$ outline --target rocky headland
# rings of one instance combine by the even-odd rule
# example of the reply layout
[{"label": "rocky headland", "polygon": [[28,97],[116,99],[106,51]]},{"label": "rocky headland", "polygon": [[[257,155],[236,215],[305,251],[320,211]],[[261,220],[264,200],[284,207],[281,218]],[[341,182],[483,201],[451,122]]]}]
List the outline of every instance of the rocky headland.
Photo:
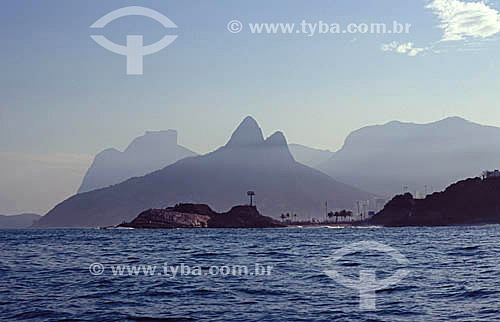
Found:
[{"label": "rocky headland", "polygon": [[192,228],[270,228],[285,227],[282,223],[269,217],[261,215],[255,206],[235,206],[230,211],[223,213],[214,212],[208,205],[202,204],[194,204],[186,203],[163,209],[150,209],[142,212],[131,222],[118,225],[118,227],[152,229]]},{"label": "rocky headland", "polygon": [[394,226],[437,226],[460,225],[500,224],[500,178],[489,178],[485,179],[477,178],[472,178],[466,180],[460,181],[446,188],[443,192],[439,192],[429,195],[424,199],[416,199],[409,193],[397,196],[387,203],[383,210],[376,214],[368,223],[373,225]]}]

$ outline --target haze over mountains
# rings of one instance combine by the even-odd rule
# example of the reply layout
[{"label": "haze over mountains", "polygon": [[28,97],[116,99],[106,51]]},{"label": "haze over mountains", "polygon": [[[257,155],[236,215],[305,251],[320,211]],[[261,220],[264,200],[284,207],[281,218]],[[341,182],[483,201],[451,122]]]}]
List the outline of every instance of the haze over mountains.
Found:
[{"label": "haze over mountains", "polygon": [[162,168],[186,157],[197,155],[196,153],[182,146],[178,145],[177,140],[177,131],[173,130],[168,130],[164,131],[147,131],[143,136],[135,138],[126,149],[123,153],[113,148],[105,150],[96,155],[92,164],[85,175],[82,183],[77,192],[80,193],[89,191],[119,183],[130,178],[144,175]]},{"label": "haze over mountains", "polygon": [[284,134],[278,131],[265,140],[260,129],[254,118],[246,117],[234,132],[226,145],[206,155],[185,158],[171,165],[142,177],[133,178],[119,184],[105,188],[78,194],[59,204],[38,222],[37,226],[98,226],[113,225],[133,219],[141,211],[151,208],[162,208],[182,202],[205,203],[220,212],[226,211],[236,204],[245,204],[247,200],[246,191],[251,190],[256,191],[256,200],[259,211],[264,215],[277,217],[284,212],[296,213],[303,218],[324,213],[324,205],[327,200],[331,208],[350,208],[356,200],[372,198],[371,194],[338,182],[321,172],[296,162],[290,152]]},{"label": "haze over mountains", "polygon": [[41,215],[36,214],[25,213],[27,214],[11,215],[0,215],[0,229],[26,228],[31,227],[36,220],[40,219]]},{"label": "haze over mountains", "polygon": [[479,176],[483,170],[500,168],[500,128],[480,125],[457,117],[452,117],[437,122],[426,124],[405,123],[394,121],[383,125],[367,126],[351,133],[346,139],[343,147],[328,160],[322,164],[318,168],[341,182],[381,195],[392,196],[402,192],[405,185],[412,194],[416,190],[422,193],[441,190],[460,179]]},{"label": "haze over mountains", "polygon": [[332,157],[334,156],[334,152],[328,150],[324,150],[313,148],[298,144],[289,144],[289,148],[291,153],[296,161],[303,164],[307,165],[307,166],[316,168],[317,167]]}]

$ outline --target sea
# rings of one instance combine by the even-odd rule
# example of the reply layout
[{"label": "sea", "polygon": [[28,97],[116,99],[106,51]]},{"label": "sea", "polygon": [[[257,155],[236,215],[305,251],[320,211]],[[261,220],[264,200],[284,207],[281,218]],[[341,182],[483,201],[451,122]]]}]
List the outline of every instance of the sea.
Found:
[{"label": "sea", "polygon": [[355,228],[346,227],[259,229],[102,230],[92,229],[46,229],[0,230],[0,321],[447,321],[500,321],[500,226],[470,227]]}]

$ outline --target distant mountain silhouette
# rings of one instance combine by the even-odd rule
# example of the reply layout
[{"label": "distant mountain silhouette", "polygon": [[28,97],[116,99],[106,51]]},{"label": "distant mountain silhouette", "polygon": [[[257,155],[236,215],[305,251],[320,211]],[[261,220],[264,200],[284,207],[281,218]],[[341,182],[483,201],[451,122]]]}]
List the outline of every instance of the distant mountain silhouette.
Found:
[{"label": "distant mountain silhouette", "polygon": [[429,124],[404,123],[395,121],[382,125],[364,127],[351,133],[347,138],[342,148],[331,158],[322,164],[318,168],[341,182],[381,195],[392,196],[402,192],[405,185],[411,193],[417,191],[423,194],[427,188],[427,192],[442,190],[451,183],[465,177],[473,177],[488,169],[500,168],[500,128],[476,124],[457,117],[453,117]]},{"label": "distant mountain silhouette", "polygon": [[26,214],[12,215],[0,215],[0,229],[11,228],[27,228],[32,226],[36,220],[40,219],[42,217],[38,214],[24,213]]},{"label": "distant mountain silhouette", "polygon": [[143,136],[135,138],[125,151],[121,152],[115,149],[107,149],[96,155],[93,162],[84,177],[78,193],[86,192],[116,184],[133,177],[138,177],[163,168],[183,158],[196,155],[196,153],[177,144],[177,131],[173,130],[166,131],[147,131]]},{"label": "distant mountain silhouette", "polygon": [[241,204],[247,201],[246,191],[253,190],[256,194],[255,198],[259,209],[263,215],[277,217],[284,212],[296,213],[304,218],[314,215],[323,215],[326,200],[331,208],[351,207],[356,199],[369,199],[372,195],[338,182],[321,172],[296,162],[289,151],[285,137],[278,131],[265,140],[260,129],[254,118],[246,117],[234,132],[227,144],[213,152],[201,156],[185,158],[163,169],[139,178],[133,178],[114,186],[76,195],[59,204],[38,222],[38,226],[104,226],[113,225],[132,220],[142,211],[152,208],[164,208],[181,202],[204,203],[212,205],[215,211],[225,211],[235,204]]},{"label": "distant mountain silhouette", "polygon": [[329,159],[334,156],[334,152],[328,150],[324,150],[313,148],[298,144],[289,144],[289,148],[291,153],[296,161],[303,164],[313,168],[317,167]]}]

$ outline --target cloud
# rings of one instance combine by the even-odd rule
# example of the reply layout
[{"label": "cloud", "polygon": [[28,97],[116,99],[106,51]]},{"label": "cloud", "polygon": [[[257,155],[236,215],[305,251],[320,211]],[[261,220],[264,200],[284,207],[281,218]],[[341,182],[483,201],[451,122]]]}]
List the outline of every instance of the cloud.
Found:
[{"label": "cloud", "polygon": [[385,52],[394,52],[402,54],[406,54],[409,56],[416,56],[420,53],[425,51],[429,48],[426,48],[414,47],[414,44],[411,42],[404,43],[400,43],[396,41],[387,44],[383,44],[380,49]]},{"label": "cloud", "polygon": [[432,43],[426,47],[414,47],[413,42],[402,43],[395,41],[381,46],[381,50],[385,52],[395,52],[411,56],[415,56],[428,51],[435,53],[443,52],[436,48],[441,43],[455,41],[463,41],[459,43],[462,47],[458,51],[475,51],[480,50],[480,42],[484,42],[492,39],[491,37],[500,33],[500,12],[488,5],[486,1],[474,2],[469,2],[457,0],[430,0],[426,6],[429,9],[437,16],[440,22],[439,28],[443,29],[443,34],[440,40]]},{"label": "cloud", "polygon": [[490,7],[484,2],[467,2],[456,0],[432,0],[426,7],[432,10],[434,14],[438,17],[441,23],[439,26],[444,32],[441,41],[451,41],[464,40],[468,38],[485,38],[490,37],[500,32],[500,12]]}]

